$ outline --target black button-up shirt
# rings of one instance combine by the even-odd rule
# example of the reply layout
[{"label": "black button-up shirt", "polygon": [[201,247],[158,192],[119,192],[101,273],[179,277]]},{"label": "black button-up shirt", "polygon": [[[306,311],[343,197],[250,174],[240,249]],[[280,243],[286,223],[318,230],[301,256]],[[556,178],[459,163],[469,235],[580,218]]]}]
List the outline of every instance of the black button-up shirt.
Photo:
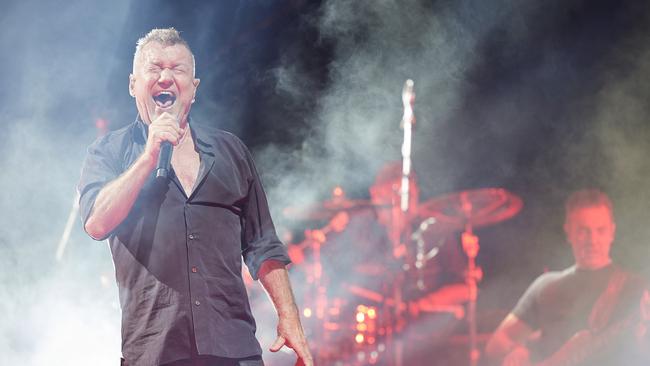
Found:
[{"label": "black button-up shirt", "polygon": [[[200,159],[199,175],[191,195],[187,197],[177,178],[162,180],[150,177],[143,187],[127,218],[107,236],[114,261],[122,311],[122,352],[129,365],[151,366],[191,357],[194,346],[191,342],[193,332],[199,354],[235,358],[262,354],[254,335],[255,327],[241,273],[242,255],[254,279],[263,261],[271,259],[289,263],[285,247],[277,237],[270,215],[265,195],[249,151],[240,140],[230,133],[192,123],[191,131]],[[138,120],[132,124],[98,139],[89,148],[79,184],[81,219],[86,223],[100,189],[124,172],[143,153],[146,140],[147,126]]]}]

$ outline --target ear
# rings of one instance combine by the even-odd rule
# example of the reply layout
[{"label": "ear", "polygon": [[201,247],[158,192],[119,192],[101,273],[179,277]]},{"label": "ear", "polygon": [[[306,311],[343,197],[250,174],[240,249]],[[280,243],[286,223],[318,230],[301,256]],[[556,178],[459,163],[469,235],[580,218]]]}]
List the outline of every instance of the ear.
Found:
[{"label": "ear", "polygon": [[195,101],[196,91],[200,83],[200,79],[196,78],[193,80],[194,90],[191,103],[194,103]]},{"label": "ear", "polygon": [[129,87],[129,92],[130,96],[135,97],[134,85],[135,81],[135,77],[133,74],[129,74],[129,84],[128,89]]},{"label": "ear", "polygon": [[568,242],[569,234],[569,225],[568,220],[565,220],[563,227],[567,240]]}]

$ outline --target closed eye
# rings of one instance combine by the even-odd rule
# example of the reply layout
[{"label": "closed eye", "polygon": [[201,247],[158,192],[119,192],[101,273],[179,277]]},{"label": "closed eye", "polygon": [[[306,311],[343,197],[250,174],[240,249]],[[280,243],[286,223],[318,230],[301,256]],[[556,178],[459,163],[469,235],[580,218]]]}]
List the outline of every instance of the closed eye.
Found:
[{"label": "closed eye", "polygon": [[176,73],[186,73],[187,71],[187,69],[185,67],[181,66],[176,66],[178,67],[174,67],[173,70]]}]

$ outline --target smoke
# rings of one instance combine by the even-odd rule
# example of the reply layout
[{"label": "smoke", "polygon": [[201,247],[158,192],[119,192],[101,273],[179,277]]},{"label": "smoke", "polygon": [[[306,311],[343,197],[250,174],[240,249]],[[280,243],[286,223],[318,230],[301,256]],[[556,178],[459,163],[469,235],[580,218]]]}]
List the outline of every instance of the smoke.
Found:
[{"label": "smoke", "polygon": [[[471,76],[477,66],[482,64],[480,46],[495,29],[513,34],[512,43],[526,36],[525,18],[531,10],[526,3],[501,2],[497,4],[479,5],[468,2],[381,1],[373,2],[324,1],[320,8],[304,17],[304,23],[318,29],[317,45],[332,48],[331,60],[327,65],[327,79],[323,88],[293,49],[284,50],[283,62],[272,71],[277,93],[291,106],[316,105],[305,113],[306,125],[300,132],[304,138],[295,148],[269,145],[256,151],[256,158],[264,173],[271,206],[278,210],[285,207],[300,206],[326,199],[335,185],[341,185],[351,198],[366,198],[368,188],[380,166],[386,162],[400,159],[402,135],[399,124],[402,112],[401,90],[406,79],[415,79],[417,124],[415,128],[413,159],[424,194],[443,193],[463,187],[466,165],[472,159],[473,145],[483,130],[506,139],[521,132],[522,126],[497,123],[504,115],[516,113],[516,106],[501,99],[485,111],[487,123],[478,132],[459,129],[454,125],[460,122],[467,128],[463,113],[468,95],[474,86]],[[343,298],[329,300],[346,302],[339,321],[342,328],[353,322],[352,303],[360,300],[352,294],[340,294]],[[297,295],[303,307],[315,306],[300,274],[293,273]],[[330,284],[348,282],[364,286],[364,279],[351,277],[351,272],[325,273]],[[336,256],[359,257],[361,248],[378,244],[352,242]],[[440,318],[434,317],[426,321],[429,331],[450,332],[454,326],[439,324]],[[300,224],[275,212],[277,225],[300,228]],[[339,337],[341,348],[354,342],[349,334],[339,332],[328,337]],[[506,168],[516,161],[506,153]]]},{"label": "smoke", "polygon": [[119,310],[115,308],[116,290],[100,278],[110,275],[110,257],[105,245],[94,243],[82,234],[78,219],[62,263],[55,260],[56,247],[75,195],[75,186],[85,149],[93,137],[93,117],[98,116],[94,106],[105,99],[108,71],[113,65],[112,56],[114,31],[122,26],[127,2],[99,3],[89,9],[84,1],[58,2],[25,1],[5,5],[0,23],[0,44],[3,48],[0,75],[3,80],[1,95],[0,118],[3,122],[0,168],[0,188],[3,192],[0,209],[3,213],[3,221],[0,225],[0,297],[0,363],[4,365],[106,365],[115,364],[119,357]]},{"label": "smoke", "polygon": [[[571,252],[562,234],[563,201],[572,190],[590,186],[601,187],[613,197],[619,227],[614,258],[639,269],[650,253],[644,245],[650,235],[643,222],[648,205],[648,129],[646,119],[648,91],[644,82],[648,77],[646,6],[624,3],[548,2],[402,1],[353,2],[329,0],[302,20],[319,31],[318,46],[332,48],[324,85],[311,74],[294,49],[282,50],[287,55],[273,73],[277,93],[291,106],[316,105],[306,111],[301,143],[288,148],[271,144],[256,151],[257,161],[264,171],[272,208],[298,206],[326,199],[334,185],[341,185],[353,198],[362,198],[381,164],[400,158],[401,87],[407,78],[415,79],[417,124],[415,128],[413,160],[425,199],[442,193],[489,186],[503,186],[524,198],[525,208],[514,220],[478,231],[483,245],[479,261],[485,271],[479,308],[487,317],[482,331],[491,332],[527,286],[543,270],[558,269],[571,264]],[[276,222],[282,226],[301,227],[276,211]],[[344,256],[356,255],[353,243]],[[332,274],[334,282],[344,279]]]},{"label": "smoke", "polygon": [[595,97],[595,114],[593,132],[593,140],[600,150],[601,164],[608,168],[600,172],[599,181],[603,182],[603,188],[612,195],[615,205],[615,209],[618,225],[617,233],[618,239],[615,251],[623,261],[634,268],[643,270],[647,276],[649,273],[646,264],[650,250],[646,244],[650,235],[650,230],[645,223],[650,195],[647,183],[650,179],[650,163],[647,157],[650,150],[650,128],[648,128],[648,100],[650,89],[645,81],[650,77],[648,34],[641,34],[620,47],[611,63],[626,65],[627,67],[613,70],[605,76],[604,86]]},{"label": "smoke", "polygon": [[[332,48],[331,60],[327,65],[327,84],[323,89],[299,58],[293,56],[299,53],[291,49],[283,50],[287,56],[273,72],[277,91],[290,106],[315,105],[313,112],[305,115],[306,125],[301,145],[291,149],[274,146],[259,150],[260,165],[269,167],[268,175],[273,183],[270,194],[275,205],[283,207],[308,202],[318,197],[322,198],[337,184],[355,195],[363,195],[377,170],[384,162],[401,159],[402,132],[399,125],[402,111],[401,91],[406,78],[415,79],[417,124],[415,128],[413,159],[425,192],[445,192],[453,188],[462,177],[464,167],[457,163],[467,161],[466,155],[472,153],[472,140],[480,137],[469,134],[457,138],[451,134],[464,106],[466,94],[472,86],[468,76],[480,59],[477,49],[484,37],[496,27],[523,37],[527,32],[521,25],[530,7],[523,3],[516,5],[506,2],[482,6],[470,6],[469,2],[449,2],[397,1],[363,2],[325,1],[318,10],[306,16],[304,22],[318,29],[318,45]],[[509,138],[512,134],[508,131],[522,127],[500,124],[481,126]],[[486,112],[495,114],[494,119],[503,116],[504,111],[497,106]],[[450,137],[456,138],[455,142],[445,141]]]},{"label": "smoke", "polygon": [[[648,156],[650,131],[647,125],[648,73],[647,6],[583,1],[436,1],[404,0],[354,1],[332,0],[302,6],[295,28],[272,25],[288,41],[275,50],[264,25],[265,18],[245,7],[232,18],[230,12],[198,7],[179,17],[171,12],[149,16],[150,7],[128,2],[48,2],[34,0],[6,4],[0,17],[1,64],[0,113],[4,128],[0,135],[0,187],[5,195],[0,204],[5,219],[0,226],[0,332],[0,364],[112,364],[119,355],[119,317],[108,248],[85,237],[78,222],[62,264],[54,260],[54,251],[71,205],[85,147],[94,139],[93,118],[133,115],[126,89],[132,43],[148,25],[167,26],[170,20],[183,18],[198,35],[197,64],[202,83],[194,116],[207,120],[215,115],[223,117],[223,127],[256,140],[255,155],[279,229],[302,230],[306,223],[282,216],[283,208],[323,201],[340,184],[350,198],[368,198],[368,187],[382,163],[400,159],[403,81],[413,78],[416,92],[413,160],[424,200],[444,193],[490,186],[502,186],[523,197],[526,208],[511,221],[478,230],[482,245],[479,260],[485,272],[478,309],[487,313],[508,311],[529,282],[544,269],[561,268],[571,260],[561,229],[563,200],[570,191],[585,186],[603,187],[614,199],[618,227],[615,258],[638,269],[648,260],[646,213],[650,201]],[[276,318],[265,297],[252,294],[263,345],[272,342]],[[270,70],[256,62],[228,63],[228,59],[239,52],[243,58],[279,53]],[[255,88],[260,123],[251,127],[238,123],[249,117],[247,91]],[[259,23],[254,31],[239,33],[235,26],[247,19]],[[229,41],[231,47],[210,56],[211,44]],[[487,320],[483,331],[490,332],[500,316]],[[208,87],[226,80],[224,88],[215,92]],[[439,329],[435,319],[419,325]],[[214,24],[226,24],[230,31],[218,31]],[[354,244],[341,256],[355,256]],[[298,299],[307,290],[297,283]],[[332,281],[342,280],[343,274],[332,274]],[[129,11],[137,13],[129,23]]]}]

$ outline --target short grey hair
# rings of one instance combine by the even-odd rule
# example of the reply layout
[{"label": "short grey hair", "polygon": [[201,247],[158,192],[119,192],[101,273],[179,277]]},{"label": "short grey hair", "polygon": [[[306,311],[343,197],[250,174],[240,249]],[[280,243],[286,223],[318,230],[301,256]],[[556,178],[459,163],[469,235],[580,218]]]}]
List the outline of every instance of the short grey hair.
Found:
[{"label": "short grey hair", "polygon": [[135,68],[136,61],[144,47],[151,42],[155,42],[165,46],[172,46],[178,44],[185,46],[191,54],[193,76],[195,76],[195,57],[189,45],[181,36],[179,31],[172,27],[163,29],[156,28],[151,30],[137,41],[133,61],[133,65]]},{"label": "short grey hair", "polygon": [[565,203],[565,211],[567,219],[571,213],[578,209],[589,207],[602,206],[607,207],[613,220],[613,206],[609,197],[603,191],[596,189],[590,188],[588,189],[583,189],[572,193],[567,199]]}]

